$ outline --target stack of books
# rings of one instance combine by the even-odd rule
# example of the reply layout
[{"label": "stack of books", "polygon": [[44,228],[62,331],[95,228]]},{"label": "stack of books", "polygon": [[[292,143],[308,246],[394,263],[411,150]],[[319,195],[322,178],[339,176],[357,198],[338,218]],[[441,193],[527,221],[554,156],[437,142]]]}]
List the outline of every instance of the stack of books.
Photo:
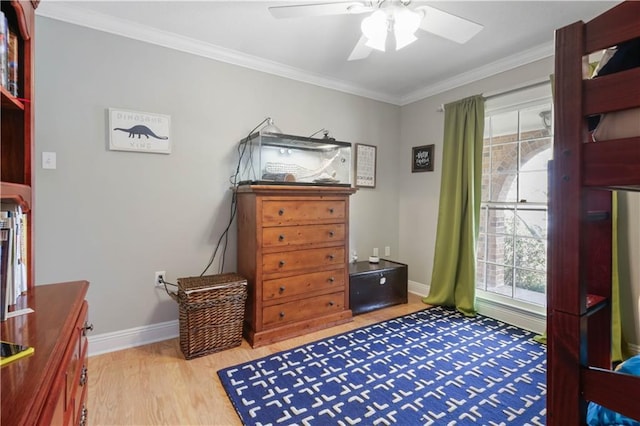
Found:
[{"label": "stack of books", "polygon": [[2,204],[0,211],[0,299],[2,303],[0,307],[0,321],[4,321],[7,317],[8,313],[18,303],[19,299],[27,290],[27,237],[26,233],[27,227],[27,216],[22,211],[21,207],[16,204]]},{"label": "stack of books", "polygon": [[18,63],[18,37],[16,32],[9,28],[8,21],[4,13],[0,12],[0,84],[5,88],[14,96],[18,97]]}]

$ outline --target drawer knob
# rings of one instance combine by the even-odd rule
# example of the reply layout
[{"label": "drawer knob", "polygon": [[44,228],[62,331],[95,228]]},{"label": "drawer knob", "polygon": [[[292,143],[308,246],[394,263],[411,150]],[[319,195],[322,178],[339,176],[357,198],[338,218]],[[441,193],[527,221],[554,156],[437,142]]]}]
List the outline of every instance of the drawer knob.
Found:
[{"label": "drawer knob", "polygon": [[86,366],[87,365],[83,365],[80,378],[79,383],[80,386],[84,386],[87,382],[88,370]]},{"label": "drawer knob", "polygon": [[285,291],[285,286],[280,286],[279,288],[279,292],[282,293]]},{"label": "drawer knob", "polygon": [[328,278],[328,281],[331,283],[333,283],[335,280],[336,279],[332,276]]},{"label": "drawer knob", "polygon": [[329,213],[332,214],[334,213],[334,208],[330,207],[332,208],[329,208]]},{"label": "drawer knob", "polygon": [[284,213],[285,211],[283,208],[279,209],[278,214],[278,215],[282,216]]},{"label": "drawer knob", "polygon": [[93,324],[89,324],[88,322],[85,322],[83,329],[83,336],[87,336],[86,335],[88,331],[93,331],[94,327]]},{"label": "drawer knob", "polygon": [[334,254],[329,254],[328,257],[330,260],[334,260],[335,258]]},{"label": "drawer knob", "polygon": [[279,314],[280,318],[284,318],[285,316],[285,312],[280,312]]},{"label": "drawer knob", "polygon": [[329,306],[333,307],[335,304],[335,302],[333,301],[329,301]]},{"label": "drawer knob", "polygon": [[280,234],[278,238],[280,240],[278,241],[283,241],[285,239],[285,235],[281,234]]},{"label": "drawer knob", "polygon": [[279,262],[279,266],[282,267],[285,265],[285,261],[284,260],[280,260]]},{"label": "drawer knob", "polygon": [[329,231],[329,236],[332,237],[335,235],[334,231]]}]

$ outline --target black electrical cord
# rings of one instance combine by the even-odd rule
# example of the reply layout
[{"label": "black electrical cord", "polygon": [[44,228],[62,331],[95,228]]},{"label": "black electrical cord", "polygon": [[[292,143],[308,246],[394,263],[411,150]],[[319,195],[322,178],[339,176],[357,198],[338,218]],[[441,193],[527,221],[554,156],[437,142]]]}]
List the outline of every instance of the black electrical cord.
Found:
[{"label": "black electrical cord", "polygon": [[[239,183],[238,178],[240,171],[242,160],[245,155],[248,145],[251,146],[251,135],[266,122],[270,120],[270,116],[258,124],[237,147],[237,151],[239,155],[237,166],[234,174],[230,176],[230,182],[232,186],[232,196],[230,208],[230,218],[228,223],[217,242],[215,249],[207,265],[200,275],[203,276],[212,265],[224,239],[224,244],[222,254],[221,264],[219,270],[219,274],[224,270],[224,266],[228,241],[228,235],[237,211],[237,194],[236,189]],[[249,160],[251,159],[252,153],[250,148],[249,151]]]}]

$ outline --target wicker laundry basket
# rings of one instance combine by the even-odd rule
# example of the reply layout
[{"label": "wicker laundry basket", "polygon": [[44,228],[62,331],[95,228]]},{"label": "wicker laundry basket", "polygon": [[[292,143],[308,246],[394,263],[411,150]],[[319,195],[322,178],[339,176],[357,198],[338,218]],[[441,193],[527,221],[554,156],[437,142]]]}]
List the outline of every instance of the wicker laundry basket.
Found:
[{"label": "wicker laundry basket", "polygon": [[238,274],[233,273],[196,277],[178,278],[177,299],[179,306],[180,346],[186,359],[190,359],[237,346],[241,345],[245,306],[247,295],[247,280]]}]

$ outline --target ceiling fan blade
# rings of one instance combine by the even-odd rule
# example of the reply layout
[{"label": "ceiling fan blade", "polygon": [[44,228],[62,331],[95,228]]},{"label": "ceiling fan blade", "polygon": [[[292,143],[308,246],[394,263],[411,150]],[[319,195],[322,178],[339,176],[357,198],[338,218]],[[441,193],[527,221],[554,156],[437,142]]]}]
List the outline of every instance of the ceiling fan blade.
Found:
[{"label": "ceiling fan blade", "polygon": [[425,13],[420,25],[421,29],[447,39],[463,44],[468,41],[484,28],[482,25],[476,23],[459,17],[429,6],[420,6],[415,9],[420,10]]},{"label": "ceiling fan blade", "polygon": [[373,10],[370,6],[364,3],[350,1],[352,2],[324,3],[306,4],[282,6],[273,6],[268,8],[271,13],[274,17],[279,19],[288,18],[307,17],[327,15],[348,14],[363,13]]},{"label": "ceiling fan blade", "polygon": [[367,39],[363,34],[358,41],[356,45],[349,56],[348,61],[351,61],[363,59],[369,56],[372,50],[372,48],[366,45]]}]

